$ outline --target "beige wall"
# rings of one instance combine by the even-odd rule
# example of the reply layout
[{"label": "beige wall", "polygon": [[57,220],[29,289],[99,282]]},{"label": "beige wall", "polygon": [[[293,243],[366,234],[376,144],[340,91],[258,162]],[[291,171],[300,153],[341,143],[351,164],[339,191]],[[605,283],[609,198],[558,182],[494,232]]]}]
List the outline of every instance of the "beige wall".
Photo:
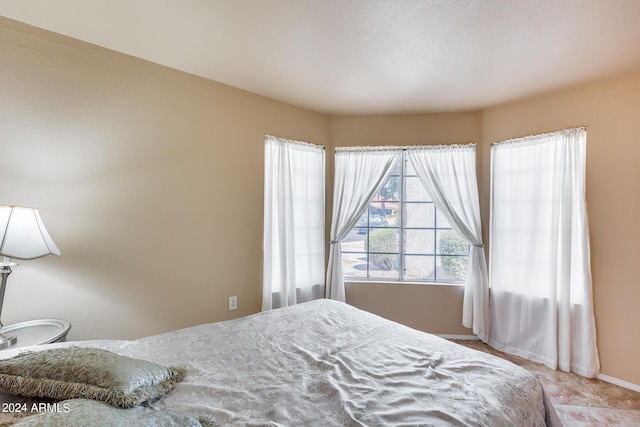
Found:
[{"label": "beige wall", "polygon": [[[328,117],[18,23],[0,17],[0,182],[0,203],[39,207],[47,228],[64,255],[20,262],[9,279],[2,319],[5,323],[44,317],[64,317],[73,323],[69,339],[110,338],[132,338],[204,322],[216,321],[259,311],[261,298],[264,134],[328,144]],[[238,311],[227,311],[227,297],[238,295]]]},{"label": "beige wall", "polygon": [[637,334],[640,321],[640,258],[636,244],[640,239],[640,96],[640,73],[619,78],[486,110],[483,114],[484,148],[482,159],[484,172],[481,178],[481,198],[485,230],[488,217],[489,183],[488,169],[489,161],[489,143],[511,138],[553,131],[576,126],[587,126],[587,158],[586,193],[590,226],[592,271],[596,322],[602,373],[640,386],[640,341]]},{"label": "beige wall", "polygon": [[[328,117],[0,18],[0,179],[3,184],[0,203],[37,206],[64,256],[21,262],[10,277],[2,319],[7,323],[42,317],[64,317],[74,322],[69,339],[131,338],[204,322],[221,320],[259,311],[261,297],[263,137],[269,134],[327,145],[327,211],[331,211],[333,146],[478,143],[478,170],[485,238],[487,234],[490,142],[581,125],[588,126],[587,196],[591,226],[595,305],[603,374],[640,385],[640,343],[636,338],[640,315],[640,268],[634,242],[640,240],[640,143],[640,73],[478,112],[445,114]],[[433,333],[466,335],[471,332],[461,326],[462,287],[394,284],[347,284],[347,299],[355,305]],[[239,296],[239,311],[227,312],[227,296]]]},{"label": "beige wall", "polygon": [[[467,113],[390,116],[345,116],[332,118],[330,138],[333,145],[338,146],[409,145],[426,145],[480,143],[482,136],[482,117],[480,112]],[[430,333],[450,335],[472,335],[472,331],[461,326],[463,286],[449,285],[419,285],[380,283],[374,284],[346,283],[347,302],[355,306]]]}]

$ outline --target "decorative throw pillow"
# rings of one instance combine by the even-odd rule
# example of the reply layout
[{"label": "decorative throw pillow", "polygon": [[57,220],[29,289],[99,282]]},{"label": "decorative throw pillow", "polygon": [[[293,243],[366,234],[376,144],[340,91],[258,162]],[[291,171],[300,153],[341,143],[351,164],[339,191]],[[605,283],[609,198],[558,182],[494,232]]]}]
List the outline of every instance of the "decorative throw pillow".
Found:
[{"label": "decorative throw pillow", "polygon": [[165,427],[203,427],[212,424],[206,420],[201,421],[193,417],[170,412],[150,409],[141,406],[125,409],[120,409],[94,400],[78,399],[73,399],[49,405],[47,409],[24,418],[13,425],[21,427],[102,427],[106,425],[114,427],[148,426]]},{"label": "decorative throw pillow", "polygon": [[85,398],[99,400],[114,406],[125,408],[135,406],[147,401],[160,398],[173,389],[176,383],[182,380],[185,374],[184,368],[168,368],[146,361],[123,356],[102,349],[78,347],[66,347],[48,350],[23,353],[15,357],[0,361],[0,389],[18,395],[62,399]]}]

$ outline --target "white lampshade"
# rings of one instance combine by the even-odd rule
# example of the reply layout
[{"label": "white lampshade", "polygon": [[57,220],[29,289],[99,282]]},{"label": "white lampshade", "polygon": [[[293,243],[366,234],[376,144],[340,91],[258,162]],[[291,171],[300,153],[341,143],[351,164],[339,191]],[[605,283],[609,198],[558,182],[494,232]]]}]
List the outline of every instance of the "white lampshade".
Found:
[{"label": "white lampshade", "polygon": [[46,229],[40,217],[38,209],[34,208],[11,206],[0,206],[0,255],[7,257],[27,260],[37,258],[51,254],[60,256],[61,252],[55,244]]}]

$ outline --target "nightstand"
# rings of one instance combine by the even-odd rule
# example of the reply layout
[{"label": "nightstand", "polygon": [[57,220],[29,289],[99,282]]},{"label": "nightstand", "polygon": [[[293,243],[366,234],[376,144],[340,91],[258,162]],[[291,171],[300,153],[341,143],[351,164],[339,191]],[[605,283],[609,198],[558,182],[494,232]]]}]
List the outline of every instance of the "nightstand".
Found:
[{"label": "nightstand", "polygon": [[26,321],[8,325],[0,328],[0,334],[16,336],[17,340],[13,345],[0,349],[0,351],[7,349],[13,349],[28,346],[39,345],[58,342],[64,342],[72,324],[67,320],[48,318],[50,319],[39,319]]}]

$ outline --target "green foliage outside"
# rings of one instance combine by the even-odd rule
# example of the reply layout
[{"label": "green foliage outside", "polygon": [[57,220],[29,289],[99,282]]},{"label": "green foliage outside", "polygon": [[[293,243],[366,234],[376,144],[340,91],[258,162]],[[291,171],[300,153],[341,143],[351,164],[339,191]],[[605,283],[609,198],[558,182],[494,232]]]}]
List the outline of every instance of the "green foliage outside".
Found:
[{"label": "green foliage outside", "polygon": [[[458,235],[452,230],[447,230],[440,235],[439,248],[440,255],[460,255],[468,253],[469,245],[467,241]],[[467,261],[467,257],[442,256],[441,261],[442,265],[449,278],[453,280],[465,280],[466,276]]]},{"label": "green foliage outside", "polygon": [[[394,251],[396,254],[398,250],[398,237],[397,230],[381,228],[382,229],[374,229],[369,232],[369,251],[371,254],[371,260],[376,266],[382,270],[394,270],[397,255],[393,255]],[[373,252],[391,252],[392,254],[373,254]]]},{"label": "green foliage outside", "polygon": [[[439,246],[439,252],[441,256],[441,263],[449,279],[463,281],[466,279],[467,257],[461,256],[445,256],[448,255],[464,255],[468,254],[469,245],[467,241],[458,235],[452,230],[447,230],[440,235]],[[398,238],[397,229],[380,228],[370,230],[368,243],[371,256],[371,262],[381,270],[388,271],[395,269],[398,249]]]}]

